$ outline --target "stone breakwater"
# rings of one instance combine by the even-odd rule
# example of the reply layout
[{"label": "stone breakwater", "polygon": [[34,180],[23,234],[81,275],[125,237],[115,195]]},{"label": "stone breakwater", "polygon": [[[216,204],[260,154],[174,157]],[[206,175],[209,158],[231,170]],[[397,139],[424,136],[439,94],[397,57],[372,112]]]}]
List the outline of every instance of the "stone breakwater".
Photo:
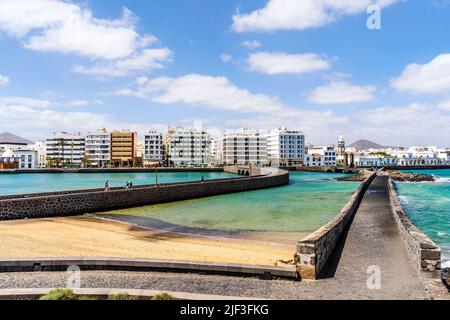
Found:
[{"label": "stone breakwater", "polygon": [[399,199],[392,178],[389,181],[389,189],[391,206],[395,219],[397,222],[408,250],[410,254],[416,262],[418,269],[427,272],[433,272],[440,269],[441,265],[441,249],[426,235],[414,225],[404,210]]},{"label": "stone breakwater", "polygon": [[0,197],[0,220],[13,220],[29,218],[37,218],[80,215],[87,213],[101,212],[155,204],[185,200],[224,194],[275,187],[289,184],[289,172],[282,170],[267,168],[262,168],[260,176],[217,180],[175,183],[169,184],[141,186],[130,189],[113,189],[106,191],[100,189],[88,190],[77,190],[70,192],[61,192],[13,196]]},{"label": "stone breakwater", "polygon": [[361,185],[338,215],[330,222],[298,243],[295,259],[300,275],[302,279],[317,279],[328,261],[342,235],[348,226],[357,211],[367,189],[378,174],[372,173]]}]

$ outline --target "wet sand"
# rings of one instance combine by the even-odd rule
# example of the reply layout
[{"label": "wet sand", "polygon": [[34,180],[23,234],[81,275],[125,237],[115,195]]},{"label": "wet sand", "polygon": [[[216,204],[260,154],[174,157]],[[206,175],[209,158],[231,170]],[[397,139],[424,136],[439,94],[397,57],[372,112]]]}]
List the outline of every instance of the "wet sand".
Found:
[{"label": "wet sand", "polygon": [[0,258],[37,257],[72,257],[76,256],[91,257],[103,257],[182,260],[264,265],[276,265],[278,261],[292,261],[295,250],[295,241],[291,244],[270,242],[258,240],[244,239],[210,236],[203,236],[145,229],[113,221],[107,221],[89,217],[70,217],[0,222]]}]

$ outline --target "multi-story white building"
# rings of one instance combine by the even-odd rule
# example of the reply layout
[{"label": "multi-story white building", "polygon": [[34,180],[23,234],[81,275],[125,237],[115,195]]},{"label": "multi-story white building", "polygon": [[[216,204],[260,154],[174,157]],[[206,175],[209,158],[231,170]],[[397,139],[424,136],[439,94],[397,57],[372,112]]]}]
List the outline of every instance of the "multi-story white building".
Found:
[{"label": "multi-story white building", "polygon": [[[320,161],[321,165],[319,166],[332,166],[332,167],[336,166],[337,162],[337,155],[336,151],[335,146],[317,146],[309,145],[306,147],[306,151],[308,155],[313,156],[308,158],[309,162],[307,166],[318,166],[316,165],[312,165],[319,162],[317,159],[320,158]],[[317,160],[315,162],[314,159],[315,159]]]},{"label": "multi-story white building", "polygon": [[197,166],[206,166],[212,164],[211,149],[211,139],[208,133],[202,129],[189,129],[181,127],[174,128],[169,128],[166,141],[167,160],[170,166],[188,166],[192,167]]},{"label": "multi-story white building", "polygon": [[80,167],[85,154],[85,137],[80,134],[82,133],[71,133],[63,132],[61,133],[55,133],[46,139],[46,151],[48,163],[51,166],[71,166]]},{"label": "multi-story white building", "polygon": [[36,151],[37,153],[37,167],[39,168],[43,168],[47,167],[47,160],[46,149],[46,145],[45,141],[39,141],[29,147],[31,148],[31,149]]},{"label": "multi-story white building", "polygon": [[222,159],[223,145],[223,139],[222,137],[218,138],[219,137],[215,137],[211,138],[211,154],[213,161],[214,164],[217,165],[222,165],[223,163]]},{"label": "multi-story white building", "polygon": [[165,152],[165,145],[164,141],[163,134],[154,130],[150,130],[145,136],[144,141],[144,153],[143,157],[144,165],[159,165],[164,162]]},{"label": "multi-story white building", "polygon": [[387,155],[372,153],[374,154],[369,154],[364,156],[360,156],[360,155],[355,156],[355,165],[358,167],[373,167],[380,168],[388,166],[393,166],[397,165],[397,161],[394,157]]},{"label": "multi-story white building", "polygon": [[22,138],[10,133],[7,132],[0,134],[0,156],[4,163],[14,164],[17,169],[27,170],[25,169],[33,169],[37,168],[38,164],[38,155],[37,151],[33,149],[33,142]]},{"label": "multi-story white building", "polygon": [[111,137],[109,132],[105,129],[100,129],[95,133],[87,133],[85,141],[85,154],[89,161],[89,166],[103,168],[107,167],[111,159]]},{"label": "multi-story white building", "polygon": [[288,166],[299,166],[304,164],[305,150],[305,136],[303,132],[296,130],[289,130],[283,127],[271,131],[267,136],[267,150],[268,160],[271,166],[275,167]]},{"label": "multi-story white building", "polygon": [[235,131],[227,131],[223,138],[223,151],[222,155],[224,164],[229,165],[268,165],[267,148],[267,136],[255,130],[243,129]]}]

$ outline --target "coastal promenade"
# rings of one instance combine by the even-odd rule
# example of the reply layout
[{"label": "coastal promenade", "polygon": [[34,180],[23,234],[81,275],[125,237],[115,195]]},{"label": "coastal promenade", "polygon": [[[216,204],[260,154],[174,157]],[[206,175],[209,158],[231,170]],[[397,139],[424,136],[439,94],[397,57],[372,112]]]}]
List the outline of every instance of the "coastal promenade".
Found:
[{"label": "coastal promenade", "polygon": [[[334,251],[321,276],[325,278],[333,278],[334,286],[361,298],[426,298],[425,286],[419,273],[416,263],[408,253],[406,243],[402,240],[402,235],[392,212],[388,184],[389,176],[377,176],[369,187],[363,199],[350,227]],[[369,277],[373,275],[374,287],[368,286]],[[377,288],[376,278],[379,274],[379,287]]]}]

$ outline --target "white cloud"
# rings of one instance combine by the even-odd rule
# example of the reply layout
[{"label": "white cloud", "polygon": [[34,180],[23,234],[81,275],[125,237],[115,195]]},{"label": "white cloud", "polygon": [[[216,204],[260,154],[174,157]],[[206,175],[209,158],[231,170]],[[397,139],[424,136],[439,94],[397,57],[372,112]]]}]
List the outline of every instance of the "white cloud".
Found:
[{"label": "white cloud", "polygon": [[233,58],[230,54],[221,54],[220,57],[221,60],[226,63],[226,62],[230,62]]},{"label": "white cloud", "polygon": [[258,52],[250,54],[247,60],[249,70],[271,75],[280,74],[300,74],[309,73],[317,71],[326,70],[330,68],[330,63],[322,56],[314,53],[294,54],[289,54],[282,52]]},{"label": "white cloud", "polygon": [[26,97],[10,96],[0,96],[0,105],[4,107],[17,107],[24,108],[22,107],[37,109],[62,108],[66,108],[87,106],[104,105],[104,102],[100,100],[92,100],[94,101],[79,99],[65,101],[67,100],[38,99]]},{"label": "white cloud", "polygon": [[445,147],[449,147],[449,142],[447,138],[450,134],[450,116],[444,112],[436,105],[424,103],[422,104],[414,103],[407,106],[401,107],[384,107],[361,112],[355,115],[350,127],[352,136],[357,137],[365,137],[376,141],[384,145],[392,145],[396,146],[401,145],[437,145]]},{"label": "white cloud", "polygon": [[165,67],[163,63],[172,61],[173,52],[166,48],[162,48],[160,49],[146,49],[128,58],[118,60],[111,62],[94,65],[93,67],[86,67],[78,65],[73,67],[72,71],[78,73],[92,75],[99,77],[124,77],[137,72],[144,70],[162,69]]},{"label": "white cloud", "polygon": [[256,49],[261,47],[262,45],[260,41],[255,40],[253,41],[245,41],[241,43],[242,46],[248,49]]},{"label": "white cloud", "polygon": [[[0,0],[0,30],[20,40],[27,49],[43,52],[54,52],[75,54],[95,60],[111,61],[89,67],[76,66],[75,70],[84,71],[84,73],[107,76],[127,76],[129,71],[134,71],[138,69],[143,71],[162,67],[161,63],[170,60],[159,57],[171,51],[166,48],[156,49],[148,49],[159,40],[154,35],[140,35],[136,30],[137,18],[125,7],[121,18],[114,20],[107,20],[94,17],[90,10],[71,2],[59,0]],[[120,69],[114,72],[110,70],[116,68]]]},{"label": "white cloud", "polygon": [[374,92],[376,91],[376,87],[372,86],[359,86],[353,85],[345,81],[333,81],[326,85],[316,88],[311,94],[309,98],[310,101],[317,104],[344,104],[366,102],[375,100]]},{"label": "white cloud", "polygon": [[42,100],[25,97],[0,97],[0,128],[32,139],[39,140],[44,139],[49,133],[58,131],[89,132],[103,127],[111,129],[129,129],[136,130],[141,133],[145,132],[152,128],[163,130],[167,126],[161,124],[131,123],[124,121],[118,121],[112,116],[108,114],[102,114],[91,112],[81,112],[67,111],[63,108],[55,109],[57,107],[81,105],[85,105],[94,103],[99,104],[104,103],[99,100],[89,102],[85,100],[76,100],[65,102],[46,100]]},{"label": "white cloud", "polygon": [[115,95],[134,96],[151,100],[153,102],[164,104],[171,104],[182,103],[195,106],[201,106],[213,109],[227,110],[241,112],[272,112],[280,110],[284,107],[277,97],[272,97],[262,94],[256,94],[244,89],[240,89],[234,85],[225,77],[215,77],[197,74],[189,74],[178,78],[162,77],[153,79],[139,78],[136,84],[136,88],[118,90]]},{"label": "white cloud", "polygon": [[236,13],[233,17],[233,30],[238,32],[255,31],[297,30],[301,30],[309,28],[321,27],[329,24],[335,21],[342,16],[358,14],[365,12],[369,5],[376,4],[384,8],[400,0],[269,0],[265,7],[247,14]]},{"label": "white cloud", "polygon": [[10,81],[10,79],[8,77],[0,75],[0,86],[4,86],[8,84]]},{"label": "white cloud", "polygon": [[391,80],[391,86],[399,91],[409,92],[421,94],[429,94],[450,92],[450,54],[442,54],[425,64],[408,64],[400,76]]}]

